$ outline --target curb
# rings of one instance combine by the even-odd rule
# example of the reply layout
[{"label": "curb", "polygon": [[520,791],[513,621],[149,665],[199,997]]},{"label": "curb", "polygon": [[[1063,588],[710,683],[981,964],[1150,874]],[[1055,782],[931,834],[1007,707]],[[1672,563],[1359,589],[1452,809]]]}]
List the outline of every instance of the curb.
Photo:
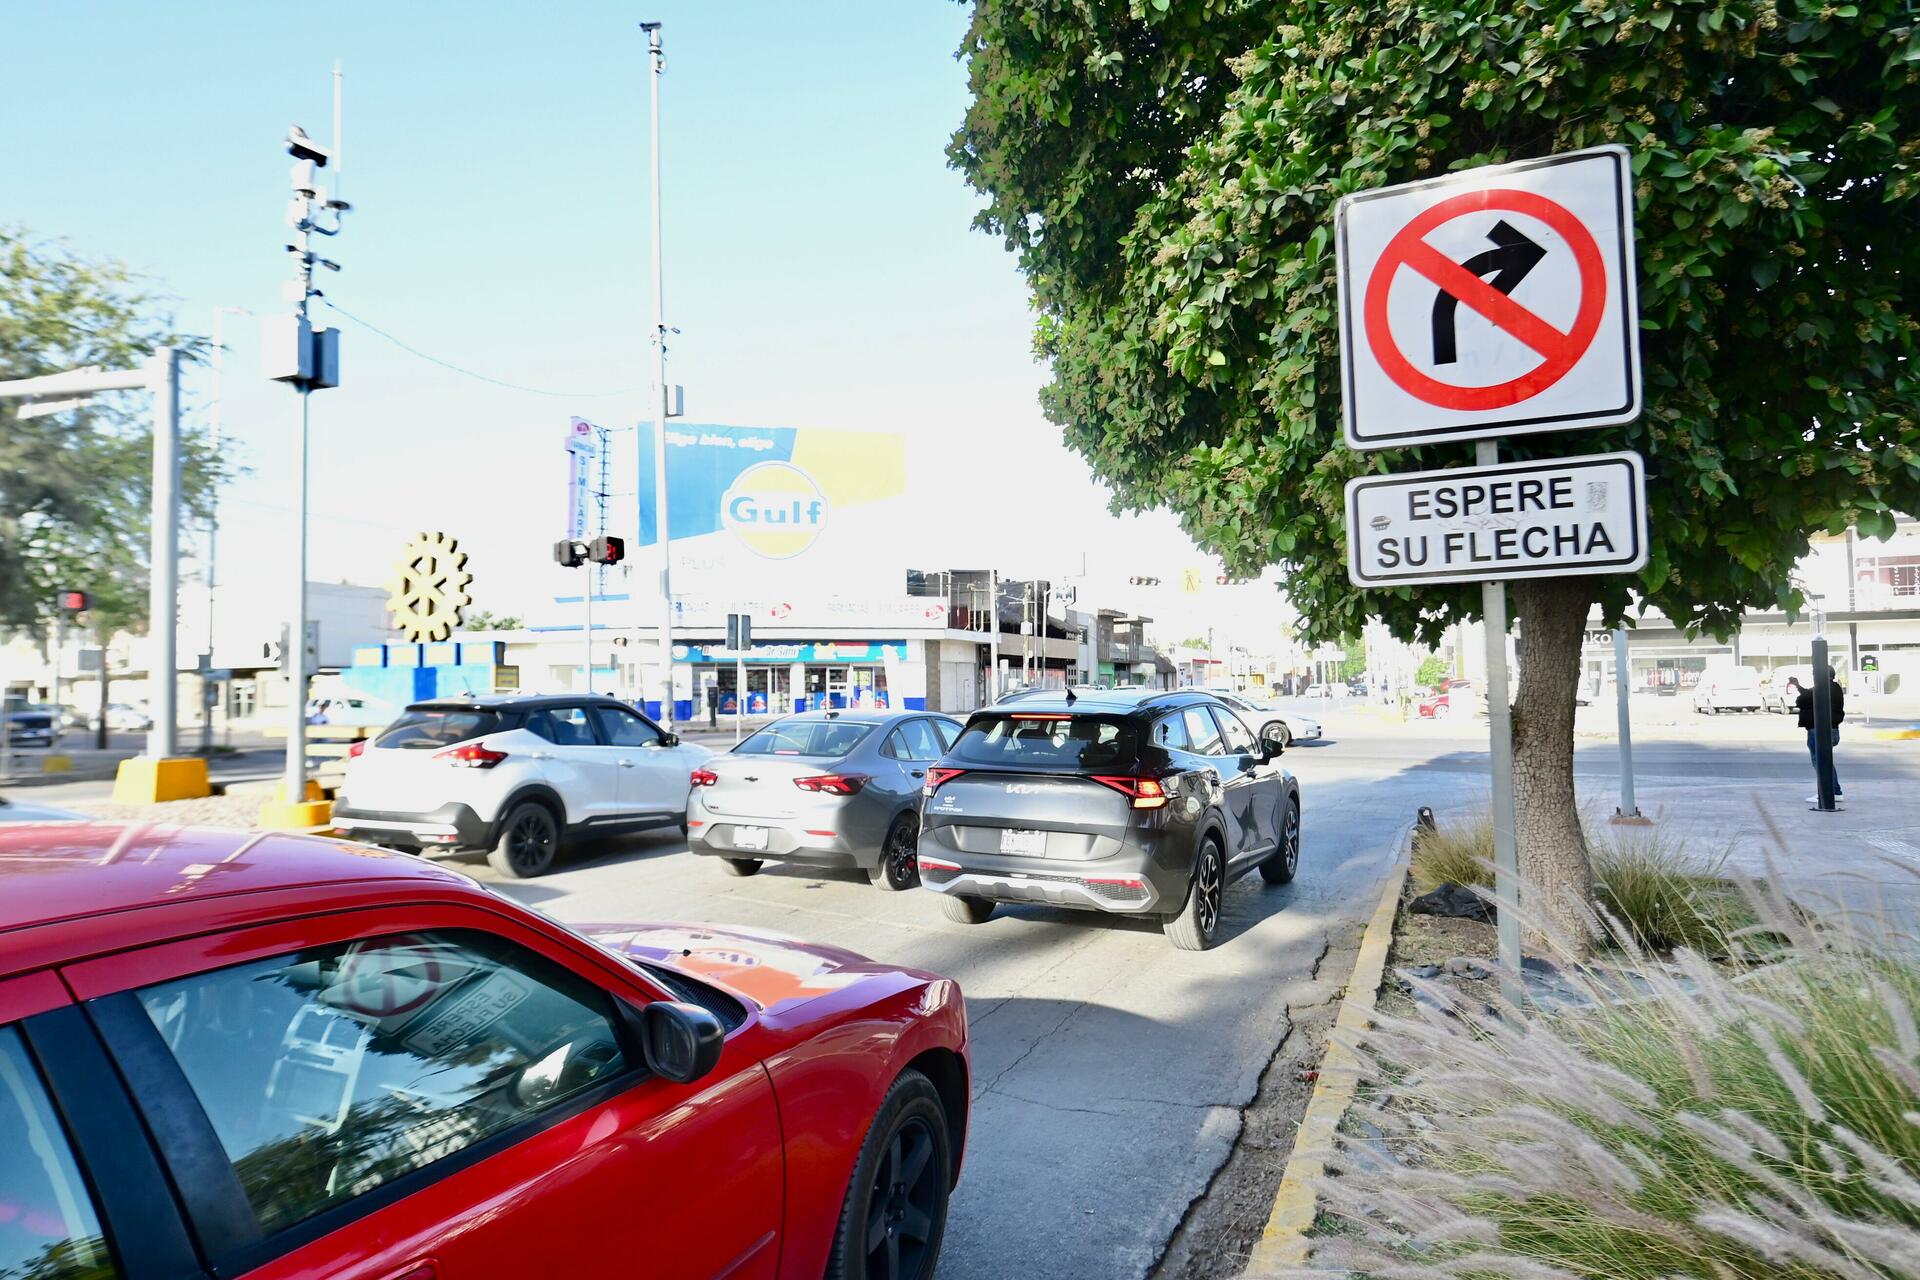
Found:
[{"label": "curb", "polygon": [[1324,1176],[1326,1156],[1332,1151],[1334,1135],[1354,1096],[1359,1078],[1359,1064],[1340,1034],[1358,1035],[1370,1025],[1393,936],[1401,896],[1409,873],[1412,827],[1410,822],[1401,834],[1397,861],[1388,875],[1386,888],[1362,937],[1354,969],[1319,1067],[1316,1085],[1300,1123],[1269,1218],[1242,1277],[1248,1279],[1307,1264],[1308,1234],[1317,1215],[1316,1183]]}]

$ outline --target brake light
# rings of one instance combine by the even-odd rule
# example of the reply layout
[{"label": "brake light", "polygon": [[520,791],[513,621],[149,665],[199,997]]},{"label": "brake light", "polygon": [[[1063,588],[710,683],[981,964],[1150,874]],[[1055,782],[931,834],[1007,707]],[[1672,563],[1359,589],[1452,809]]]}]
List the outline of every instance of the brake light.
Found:
[{"label": "brake light", "polygon": [[1060,713],[1015,713],[1009,718],[1017,720],[1044,721],[1052,721],[1066,719],[1067,717]]},{"label": "brake light", "polygon": [[355,741],[350,747],[347,753],[348,759],[359,758],[364,752],[368,745],[368,739],[363,738]]},{"label": "brake light", "polygon": [[856,795],[869,779],[862,775],[822,774],[794,778],[794,785],[804,791],[845,796]]},{"label": "brake light", "polygon": [[484,769],[493,767],[508,757],[508,753],[491,749],[480,743],[469,743],[435,753],[432,759],[444,761],[455,767]]},{"label": "brake light", "polygon": [[1152,809],[1164,806],[1169,798],[1158,779],[1126,776],[1094,776],[1091,780],[1111,788],[1129,797],[1132,807],[1138,809]]},{"label": "brake light", "polygon": [[690,785],[694,787],[713,786],[717,784],[718,776],[715,772],[705,768],[695,768],[690,775]]},{"label": "brake light", "polygon": [[922,854],[917,857],[918,866],[924,871],[930,870],[937,872],[958,872],[962,869],[959,864]]},{"label": "brake light", "polygon": [[922,796],[932,796],[942,784],[964,773],[964,769],[940,767],[933,767],[926,770]]}]

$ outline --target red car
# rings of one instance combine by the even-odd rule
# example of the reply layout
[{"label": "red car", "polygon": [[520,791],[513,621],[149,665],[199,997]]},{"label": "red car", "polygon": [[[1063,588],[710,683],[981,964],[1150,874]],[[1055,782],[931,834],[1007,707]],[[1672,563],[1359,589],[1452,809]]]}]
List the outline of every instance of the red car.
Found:
[{"label": "red car", "polygon": [[934,1270],[966,1131],[970,1076],[964,1003],[954,982],[755,932],[648,924],[569,930],[433,863],[332,839],[158,826],[23,824],[0,827],[0,1277],[345,1277],[386,1280],[611,1276],[925,1280]]}]

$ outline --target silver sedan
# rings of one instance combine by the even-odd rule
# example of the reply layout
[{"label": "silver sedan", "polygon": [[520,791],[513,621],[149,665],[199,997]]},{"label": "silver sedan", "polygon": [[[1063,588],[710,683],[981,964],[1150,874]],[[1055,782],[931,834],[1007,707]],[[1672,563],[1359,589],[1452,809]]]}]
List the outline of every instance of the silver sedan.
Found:
[{"label": "silver sedan", "polygon": [[774,722],[693,771],[686,813],[689,848],[694,854],[720,858],[730,875],[756,874],[767,860],[862,869],[876,886],[897,892],[919,884],[916,854],[921,793],[927,768],[943,756],[963,727],[957,720],[926,712],[823,711],[798,714]]}]

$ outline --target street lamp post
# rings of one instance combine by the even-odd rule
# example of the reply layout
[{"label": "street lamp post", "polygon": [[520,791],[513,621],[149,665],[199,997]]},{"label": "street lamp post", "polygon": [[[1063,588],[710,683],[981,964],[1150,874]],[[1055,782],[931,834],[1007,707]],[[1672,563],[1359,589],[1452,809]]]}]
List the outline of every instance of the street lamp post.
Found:
[{"label": "street lamp post", "polygon": [[675,716],[672,657],[672,616],[671,563],[666,433],[668,402],[665,363],[667,329],[664,322],[664,296],[660,84],[665,68],[660,21],[640,23],[647,35],[650,70],[652,259],[653,287],[654,422],[653,445],[655,521],[660,558],[661,613],[658,634],[659,661],[662,678],[662,720],[671,731]]},{"label": "street lamp post", "polygon": [[[219,306],[213,311],[213,338],[210,359],[211,385],[210,424],[210,446],[217,458],[223,446],[223,322],[226,315],[253,315],[248,308],[237,306]],[[207,599],[206,646],[209,667],[213,663],[216,614],[218,516],[218,488],[217,483],[211,498],[206,549],[206,577]],[[203,694],[202,755],[210,755],[212,747],[212,701]]]}]

